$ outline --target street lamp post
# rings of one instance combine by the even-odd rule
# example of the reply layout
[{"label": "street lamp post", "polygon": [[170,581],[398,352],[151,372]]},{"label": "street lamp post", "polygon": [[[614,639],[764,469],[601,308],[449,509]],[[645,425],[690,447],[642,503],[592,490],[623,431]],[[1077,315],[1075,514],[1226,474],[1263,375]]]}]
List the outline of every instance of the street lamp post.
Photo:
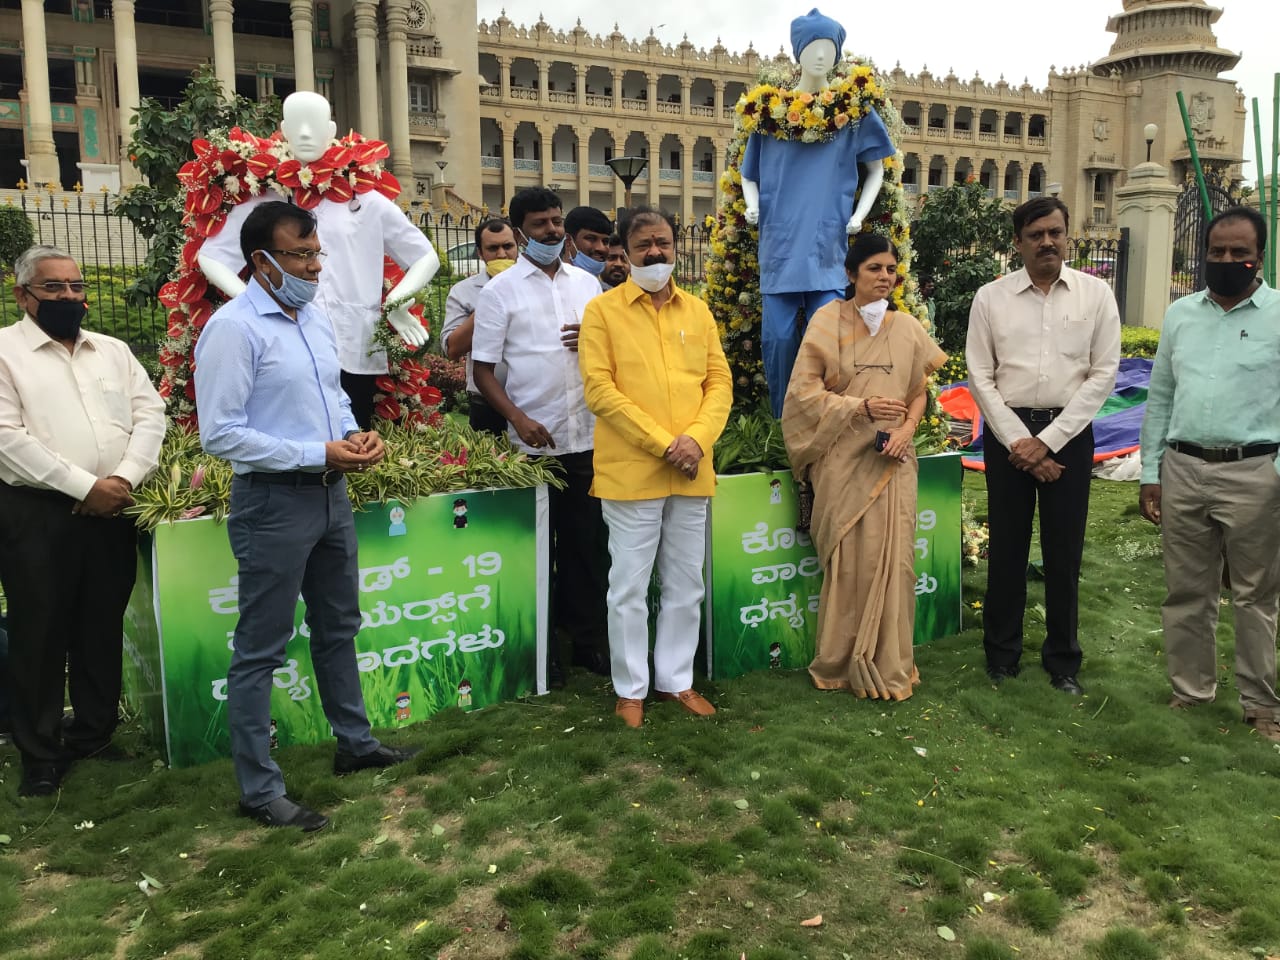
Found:
[{"label": "street lamp post", "polygon": [[646,157],[638,156],[621,156],[610,159],[606,162],[624,185],[624,206],[630,209],[632,186],[634,182],[646,168],[648,161]]},{"label": "street lamp post", "polygon": [[1151,153],[1154,140],[1158,132],[1158,126],[1153,123],[1149,123],[1144,126],[1144,136],[1146,144],[1146,162],[1151,162]]}]

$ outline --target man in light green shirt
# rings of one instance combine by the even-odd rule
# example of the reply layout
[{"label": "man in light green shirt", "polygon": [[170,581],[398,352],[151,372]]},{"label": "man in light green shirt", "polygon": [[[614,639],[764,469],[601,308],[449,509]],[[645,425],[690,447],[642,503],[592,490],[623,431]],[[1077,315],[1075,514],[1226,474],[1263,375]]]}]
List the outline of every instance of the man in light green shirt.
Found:
[{"label": "man in light green shirt", "polygon": [[1275,459],[1280,445],[1280,294],[1256,277],[1267,237],[1265,220],[1251,208],[1235,207],[1213,218],[1206,233],[1206,289],[1176,301],[1168,310],[1152,372],[1141,438],[1142,472],[1140,506],[1143,517],[1161,526],[1167,594],[1161,610],[1167,663],[1173,694],[1170,707],[1184,710],[1213,700],[1216,692],[1216,633],[1223,559],[1228,563],[1235,611],[1235,676],[1245,721],[1266,739],[1280,743],[1280,700],[1276,692],[1276,633],[1280,594],[1280,467]]}]

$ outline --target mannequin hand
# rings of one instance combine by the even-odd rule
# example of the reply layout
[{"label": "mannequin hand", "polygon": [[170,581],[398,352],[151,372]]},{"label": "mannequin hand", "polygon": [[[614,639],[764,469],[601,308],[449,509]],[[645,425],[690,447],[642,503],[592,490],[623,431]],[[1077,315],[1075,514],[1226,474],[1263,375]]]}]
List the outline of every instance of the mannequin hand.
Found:
[{"label": "mannequin hand", "polygon": [[846,228],[847,235],[852,236],[856,235],[861,232],[862,226],[862,220],[855,214],[848,222]]},{"label": "mannequin hand", "polygon": [[389,323],[405,343],[412,348],[419,348],[426,344],[429,336],[425,327],[411,314],[406,305],[402,306],[390,311],[387,318]]},{"label": "mannequin hand", "polygon": [[745,210],[744,215],[746,222],[751,225],[756,225],[759,221],[759,210],[758,206],[752,205],[748,205]]}]

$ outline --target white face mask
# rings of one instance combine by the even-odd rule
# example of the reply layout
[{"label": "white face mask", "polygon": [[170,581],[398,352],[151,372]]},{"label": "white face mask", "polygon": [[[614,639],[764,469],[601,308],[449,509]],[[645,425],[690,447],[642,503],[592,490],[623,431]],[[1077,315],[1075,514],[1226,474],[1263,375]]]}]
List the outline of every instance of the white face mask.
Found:
[{"label": "white face mask", "polygon": [[668,284],[674,269],[674,263],[663,262],[658,264],[646,265],[631,264],[630,278],[644,290],[651,293],[655,293],[664,289]]}]

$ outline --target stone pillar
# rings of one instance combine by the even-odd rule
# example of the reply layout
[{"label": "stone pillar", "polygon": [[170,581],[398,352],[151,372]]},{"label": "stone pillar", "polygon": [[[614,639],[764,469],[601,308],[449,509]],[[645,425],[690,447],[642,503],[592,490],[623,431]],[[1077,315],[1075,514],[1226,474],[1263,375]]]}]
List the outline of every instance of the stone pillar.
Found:
[{"label": "stone pillar", "polygon": [[657,114],[657,96],[658,74],[650,72],[646,74],[647,82],[647,105],[648,112],[652,115]]},{"label": "stone pillar", "polygon": [[355,0],[354,11],[354,31],[356,35],[357,57],[357,81],[359,93],[359,133],[369,139],[379,139],[378,79],[377,74],[377,0]]},{"label": "stone pillar", "polygon": [[540,177],[540,184],[544,186],[555,181],[555,176],[553,170],[553,142],[556,125],[551,123],[536,124],[539,139]]},{"label": "stone pillar", "polygon": [[503,56],[499,56],[496,58],[499,65],[499,77],[500,99],[504,101],[509,100],[510,82],[510,72],[511,58]]},{"label": "stone pillar", "polygon": [[[583,126],[574,127],[576,142],[576,157],[578,173],[578,201],[580,205],[590,205],[590,176],[589,172],[590,160],[590,139],[593,131],[591,127]],[[581,95],[583,77],[579,76],[579,91]]]},{"label": "stone pillar", "polygon": [[43,0],[22,0],[23,52],[22,60],[26,98],[28,180],[34,185],[60,184],[60,169],[54,141]]},{"label": "stone pillar", "polygon": [[1127,184],[1115,191],[1118,225],[1129,228],[1129,245],[1125,312],[1122,323],[1161,329],[1165,312],[1169,305],[1169,278],[1172,259],[1174,219],[1181,188],[1169,181],[1167,170],[1155,162],[1144,162],[1129,170]]},{"label": "stone pillar", "polygon": [[208,0],[209,19],[213,42],[215,76],[222,88],[224,97],[229,99],[234,95],[236,79],[233,22],[233,0]]},{"label": "stone pillar", "polygon": [[537,60],[538,78],[538,103],[546,105],[548,101],[549,68],[550,64],[544,59]]},{"label": "stone pillar", "polygon": [[502,139],[502,189],[501,206],[504,210],[516,190],[514,164],[514,143],[517,124],[515,120],[497,120]]},{"label": "stone pillar", "polygon": [[954,105],[948,104],[944,105],[945,112],[944,121],[945,136],[949,141],[954,135],[954,127],[953,129],[955,110]]},{"label": "stone pillar", "polygon": [[727,141],[719,138],[713,138],[713,168],[715,180],[714,199],[714,208],[718,211],[722,198],[722,191],[720,182],[725,169],[725,157],[728,147]]},{"label": "stone pillar", "polygon": [[681,113],[683,117],[688,118],[690,114],[692,78],[688,77],[680,77],[681,89],[681,98],[682,104]]},{"label": "stone pillar", "polygon": [[[660,207],[661,203],[660,197],[661,135],[653,132],[646,134],[646,139],[648,160],[647,171],[648,181],[646,195],[648,204],[655,207]],[[655,102],[652,97],[656,83],[656,78],[650,82],[651,104]],[[633,188],[633,204],[635,201],[635,192]]]},{"label": "stone pillar", "polygon": [[391,173],[407,188],[413,178],[409,116],[408,91],[407,28],[408,0],[387,0],[385,12],[387,35],[387,66],[390,96],[391,156]]},{"label": "stone pillar", "polygon": [[622,89],[623,71],[620,69],[614,69],[612,73],[613,79],[613,109],[616,114],[620,114],[622,110]]},{"label": "stone pillar", "polygon": [[[614,188],[613,194],[614,198],[613,205],[616,218],[616,211],[623,209],[625,202],[625,189],[621,179],[611,172]],[[625,149],[625,132],[610,132],[612,147],[612,156],[622,156]]]},{"label": "stone pillar", "polygon": [[575,74],[575,82],[576,100],[577,106],[581,109],[586,107],[586,81],[587,69],[583,65],[576,63],[572,64]]},{"label": "stone pillar", "polygon": [[112,9],[116,62],[118,122],[121,144],[119,163],[121,186],[130,186],[141,182],[141,175],[129,160],[126,145],[132,137],[133,127],[131,121],[140,103],[136,34],[134,17],[135,7],[134,0],[113,0]]},{"label": "stone pillar", "polygon": [[293,38],[294,71],[297,91],[312,91],[316,90],[313,47],[314,47],[314,17],[312,0],[290,0],[290,10]]},{"label": "stone pillar", "polygon": [[717,123],[721,122],[723,117],[725,81],[716,78],[713,82],[713,97],[714,101],[713,112],[713,121]]},{"label": "stone pillar", "polygon": [[[696,143],[696,137],[689,135],[680,136],[681,152],[681,179],[680,222],[682,226],[686,226],[692,222],[693,214],[693,180],[692,176],[694,161],[693,153]],[[683,92],[687,94],[688,87]]]}]

